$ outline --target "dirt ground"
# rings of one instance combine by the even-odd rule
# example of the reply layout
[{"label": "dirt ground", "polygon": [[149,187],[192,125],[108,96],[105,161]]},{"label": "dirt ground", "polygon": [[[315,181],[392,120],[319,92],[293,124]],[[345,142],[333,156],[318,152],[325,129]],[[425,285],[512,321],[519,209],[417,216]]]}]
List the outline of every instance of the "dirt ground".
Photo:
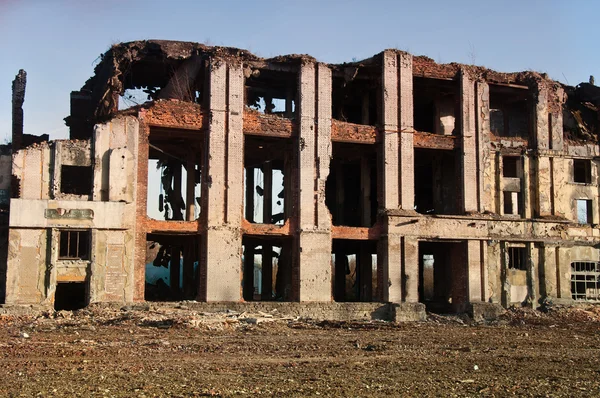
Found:
[{"label": "dirt ground", "polygon": [[463,317],[430,315],[428,322],[399,324],[383,322],[319,322],[281,317],[276,314],[200,313],[184,309],[112,309],[94,308],[74,312],[47,313],[35,316],[0,315],[0,396],[116,396],[139,397],[170,396],[318,396],[530,396],[575,397],[600,395],[600,308],[557,310],[546,313],[514,309],[492,323],[476,325]]}]

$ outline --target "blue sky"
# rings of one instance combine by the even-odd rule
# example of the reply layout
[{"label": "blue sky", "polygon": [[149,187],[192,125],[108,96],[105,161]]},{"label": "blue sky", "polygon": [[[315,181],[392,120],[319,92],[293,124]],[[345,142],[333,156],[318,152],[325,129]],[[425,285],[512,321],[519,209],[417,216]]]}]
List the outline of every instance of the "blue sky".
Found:
[{"label": "blue sky", "polygon": [[19,69],[26,69],[28,77],[25,105],[25,132],[33,134],[49,133],[52,139],[68,137],[68,131],[62,119],[69,114],[69,92],[80,88],[91,75],[97,58],[114,43],[149,38],[193,41],[244,48],[262,57],[293,53],[307,53],[321,61],[335,63],[368,57],[386,48],[398,48],[419,55],[426,55],[439,62],[471,62],[504,72],[531,70],[546,72],[553,78],[572,85],[588,80],[590,74],[600,78],[600,53],[594,28],[600,11],[600,1],[511,0],[499,1],[303,0],[228,1],[74,0],[0,0],[0,47],[2,54],[0,65],[0,142],[4,142],[11,134],[11,83]]}]

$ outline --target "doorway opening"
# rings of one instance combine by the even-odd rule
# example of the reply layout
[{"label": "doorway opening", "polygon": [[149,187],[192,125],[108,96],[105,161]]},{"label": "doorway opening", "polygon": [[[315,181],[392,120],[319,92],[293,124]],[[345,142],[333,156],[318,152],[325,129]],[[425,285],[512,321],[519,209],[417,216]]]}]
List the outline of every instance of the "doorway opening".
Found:
[{"label": "doorway opening", "polygon": [[196,298],[199,281],[198,267],[200,235],[181,235],[147,234],[145,285],[145,301],[178,301],[184,299],[188,300]]},{"label": "doorway opening", "polygon": [[377,301],[378,297],[377,280],[377,272],[378,268],[377,255],[377,242],[366,240],[356,240],[334,239],[332,243],[333,283],[334,300],[338,302],[366,302]]},{"label": "doorway opening", "polygon": [[245,301],[291,301],[293,296],[292,275],[292,265],[293,261],[292,250],[293,239],[286,237],[270,237],[244,236],[242,241],[243,245],[242,274],[242,283],[243,297]]},{"label": "doorway opening", "polygon": [[419,245],[419,301],[425,304],[429,311],[443,313],[464,311],[464,305],[468,302],[467,279],[467,246],[465,241],[421,241]]},{"label": "doorway opening", "polygon": [[87,283],[83,282],[59,282],[56,286],[54,305],[54,309],[57,311],[63,310],[70,311],[76,310],[84,308],[88,305],[88,294]]}]

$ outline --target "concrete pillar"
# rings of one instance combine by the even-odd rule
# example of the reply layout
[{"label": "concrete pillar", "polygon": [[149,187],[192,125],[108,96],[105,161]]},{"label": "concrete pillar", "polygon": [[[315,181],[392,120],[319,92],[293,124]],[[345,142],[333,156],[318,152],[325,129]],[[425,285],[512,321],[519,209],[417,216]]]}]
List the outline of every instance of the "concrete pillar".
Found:
[{"label": "concrete pillar", "polygon": [[531,165],[532,159],[528,154],[523,157],[523,169],[524,171],[522,181],[522,196],[523,208],[519,210],[523,218],[529,219],[533,217],[533,208],[532,204],[534,201],[533,199],[536,197],[535,192],[532,188],[533,182],[532,184]]},{"label": "concrete pillar", "polygon": [[540,216],[547,216],[552,215],[552,207],[551,203],[552,199],[552,187],[550,161],[548,154],[543,152],[550,149],[553,145],[553,139],[550,130],[550,123],[551,117],[548,111],[548,90],[544,85],[538,84],[534,116],[534,133],[537,150],[542,152],[538,155],[535,174],[537,189],[537,197],[536,209]]},{"label": "concrete pillar", "polygon": [[480,212],[495,212],[496,206],[495,200],[496,194],[495,185],[497,169],[495,167],[495,152],[490,152],[490,119],[489,96],[489,85],[485,82],[477,82],[476,87],[476,96],[477,104],[476,109],[477,135],[478,167],[479,193],[478,208]]},{"label": "concrete pillar", "polygon": [[[382,147],[382,168],[383,176],[380,186],[383,209],[397,209],[414,210],[414,159],[413,136],[414,129],[413,112],[413,88],[412,55],[391,50],[387,50],[383,53],[382,66],[382,122],[383,126]],[[383,237],[380,241],[378,249],[378,269],[380,294],[382,301],[400,302],[407,298],[403,288],[406,282],[406,275],[402,267],[404,255],[400,236],[391,234]],[[414,283],[418,282],[418,263]],[[418,300],[418,293],[414,301]]]},{"label": "concrete pillar", "polygon": [[419,260],[418,240],[413,237],[402,237],[401,242],[403,279],[404,290],[403,288],[403,301],[410,302],[418,302],[419,300],[418,286],[419,282]]},{"label": "concrete pillar", "polygon": [[331,71],[326,65],[310,63],[301,66],[299,77],[300,94],[299,109],[298,171],[299,229],[299,301],[331,301],[331,218],[325,203],[325,185],[329,171],[329,165],[331,154]]},{"label": "concrete pillar", "polygon": [[462,155],[461,159],[462,171],[463,210],[466,213],[478,212],[478,176],[477,167],[478,165],[477,152],[475,116],[475,86],[473,81],[464,69],[461,69],[460,76],[461,131],[461,139]]},{"label": "concrete pillar", "polygon": [[400,134],[400,195],[400,208],[407,210],[414,210],[414,156],[413,135],[414,131],[413,94],[412,54],[401,53],[398,58],[399,101],[398,106]]},{"label": "concrete pillar", "polygon": [[398,303],[402,302],[402,287],[403,283],[402,272],[402,262],[401,237],[396,235],[389,234],[381,237],[378,243],[378,290],[381,292],[380,299],[385,302],[393,302]]},{"label": "concrete pillar", "polygon": [[556,99],[559,105],[551,114],[549,120],[549,125],[550,133],[552,138],[551,141],[552,145],[551,149],[560,151],[563,150],[564,143],[563,126],[563,121],[562,104],[564,100],[564,91],[561,87],[556,90]]},{"label": "concrete pillar", "polygon": [[467,254],[468,276],[468,297],[470,302],[474,302],[483,301],[484,299],[482,292],[482,257],[481,259],[483,241],[475,240],[467,240]]},{"label": "concrete pillar", "polygon": [[382,194],[383,202],[382,204],[385,209],[397,209],[400,205],[399,201],[400,177],[399,163],[398,159],[399,139],[398,134],[399,124],[398,59],[397,52],[388,50],[383,53],[383,61],[382,80],[383,84],[382,91],[383,95],[382,102],[383,132],[382,141],[383,175]]},{"label": "concrete pillar", "polygon": [[538,201],[537,207],[540,216],[547,216],[552,215],[553,200],[551,191],[552,185],[551,157],[540,155],[537,159],[537,176],[538,193],[537,197]]},{"label": "concrete pillar", "polygon": [[541,295],[545,297],[558,297],[557,277],[559,272],[557,261],[557,246],[545,244],[539,249],[543,251],[540,256],[543,260],[539,266],[543,268],[543,287],[539,286],[542,290]]},{"label": "concrete pillar", "polygon": [[204,179],[206,198],[206,206],[207,227],[202,246],[203,254],[203,269],[205,276],[205,289],[200,290],[199,299],[209,301],[238,301],[242,299],[240,290],[242,245],[241,238],[241,223],[243,200],[243,97],[244,83],[241,65],[231,65],[221,60],[212,59],[209,68],[209,83],[210,115],[208,133],[208,145],[207,168]]}]

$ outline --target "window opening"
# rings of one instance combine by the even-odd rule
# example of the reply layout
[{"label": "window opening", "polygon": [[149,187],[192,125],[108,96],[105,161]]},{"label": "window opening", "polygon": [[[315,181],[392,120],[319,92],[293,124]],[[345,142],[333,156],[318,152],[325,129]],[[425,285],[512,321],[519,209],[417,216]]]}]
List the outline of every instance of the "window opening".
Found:
[{"label": "window opening", "polygon": [[381,91],[380,72],[377,68],[360,65],[352,64],[333,71],[332,82],[332,118],[344,122],[365,125],[374,125],[378,124],[380,116],[380,103]]},{"label": "window opening", "polygon": [[62,193],[66,194],[83,195],[89,195],[92,191],[92,183],[93,177],[92,172],[92,168],[88,166],[61,165],[61,181],[60,185]]},{"label": "window opening", "polygon": [[524,139],[528,139],[530,135],[530,130],[531,96],[528,89],[509,87],[498,85],[490,84],[490,127],[492,134],[498,137],[516,137]]},{"label": "window opening", "polygon": [[81,231],[75,230],[61,230],[59,237],[59,260],[88,260],[90,257],[90,231],[88,230]]},{"label": "window opening", "polygon": [[512,178],[520,178],[521,174],[521,167],[520,162],[521,158],[514,156],[502,156],[503,164],[503,177]]},{"label": "window opening", "polygon": [[443,135],[451,135],[455,134],[456,120],[456,112],[459,105],[457,92],[458,86],[456,82],[444,80],[419,77],[413,77],[413,97],[414,127],[417,131]]},{"label": "window opening", "polygon": [[503,209],[505,215],[521,215],[521,193],[512,191],[503,191]]},{"label": "window opening", "polygon": [[244,183],[244,211],[245,219],[252,223],[257,223],[283,225],[287,219],[291,210],[287,198],[289,197],[290,183],[289,177],[292,166],[291,141],[286,139],[245,136],[244,163],[245,170]]},{"label": "window opening", "polygon": [[354,144],[333,142],[332,147],[332,156],[329,175],[326,182],[326,204],[332,216],[332,223],[337,226],[370,227],[375,224],[378,204],[377,199],[377,159],[376,146],[368,144]]},{"label": "window opening", "polygon": [[508,256],[509,254],[508,263],[508,268],[511,269],[526,271],[527,267],[527,251],[525,247],[508,247]]},{"label": "window opening", "polygon": [[571,285],[572,299],[579,301],[600,301],[600,263],[598,262],[582,261],[584,262],[571,262]]},{"label": "window opening", "polygon": [[268,115],[275,115],[291,119],[295,117],[296,109],[297,83],[297,73],[295,72],[256,68],[249,71],[249,76],[245,79],[246,101],[246,106],[260,113]]},{"label": "window opening", "polygon": [[592,182],[591,169],[591,160],[585,159],[573,159],[573,181],[576,183],[582,183],[589,184]]},{"label": "window opening", "polygon": [[157,128],[151,128],[149,137],[147,203],[147,217],[160,220],[193,221],[199,217],[201,209],[201,162],[203,148],[202,141],[203,133],[199,131]]},{"label": "window opening", "polygon": [[461,195],[458,189],[458,182],[456,151],[425,149],[419,149],[414,150],[415,158],[414,176],[415,186],[415,209],[418,213],[425,214],[458,214],[460,207],[460,199]]},{"label": "window opening", "polygon": [[593,224],[593,215],[592,200],[586,199],[577,199],[576,201],[577,215],[577,219],[578,223],[583,224]]}]

